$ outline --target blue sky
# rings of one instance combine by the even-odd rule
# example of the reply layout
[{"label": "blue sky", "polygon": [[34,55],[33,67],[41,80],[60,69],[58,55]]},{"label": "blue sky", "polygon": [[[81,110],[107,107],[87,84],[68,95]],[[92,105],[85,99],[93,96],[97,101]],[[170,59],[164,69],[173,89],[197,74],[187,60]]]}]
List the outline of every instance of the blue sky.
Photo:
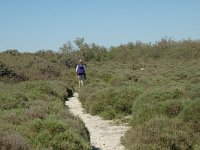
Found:
[{"label": "blue sky", "polygon": [[87,43],[95,43],[106,47],[115,46],[126,43],[139,41],[147,43],[148,42],[155,42],[164,37],[168,37],[177,40],[189,39],[198,40],[200,39],[200,0],[0,0],[0,51],[11,49],[16,49],[23,52],[27,51],[32,52],[44,49],[48,49],[56,51],[65,43],[69,41],[73,42],[77,37],[83,37]]}]

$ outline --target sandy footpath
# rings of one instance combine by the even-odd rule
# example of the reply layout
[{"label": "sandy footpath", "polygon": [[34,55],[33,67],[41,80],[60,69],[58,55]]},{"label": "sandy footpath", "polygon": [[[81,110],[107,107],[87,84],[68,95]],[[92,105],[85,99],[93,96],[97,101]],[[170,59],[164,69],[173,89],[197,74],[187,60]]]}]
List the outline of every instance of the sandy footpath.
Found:
[{"label": "sandy footpath", "polygon": [[91,115],[84,112],[82,106],[81,108],[81,104],[78,99],[78,93],[76,93],[75,92],[74,97],[69,98],[69,100],[65,102],[65,106],[66,104],[68,106],[70,111],[75,115],[80,117],[84,122],[90,133],[90,137],[92,146],[94,146],[94,149],[99,150],[97,149],[104,150],[123,150],[124,148],[125,147],[120,144],[120,139],[123,134],[128,130],[128,127],[126,126],[121,126],[113,125],[115,124],[111,121],[106,121],[102,119],[98,116],[91,116]]}]

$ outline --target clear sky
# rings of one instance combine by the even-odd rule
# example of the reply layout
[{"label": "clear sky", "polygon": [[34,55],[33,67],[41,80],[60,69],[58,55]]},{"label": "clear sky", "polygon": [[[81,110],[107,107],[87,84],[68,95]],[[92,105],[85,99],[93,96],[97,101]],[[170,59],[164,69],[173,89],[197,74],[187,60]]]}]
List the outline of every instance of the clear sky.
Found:
[{"label": "clear sky", "polygon": [[159,41],[161,38],[166,37],[176,40],[190,39],[195,40],[200,40],[200,0],[0,0],[0,51],[11,49],[16,49],[23,52],[27,51],[34,52],[39,50],[46,49],[57,51],[62,45],[68,41],[72,42],[78,37],[84,37],[86,43],[95,43],[102,46],[108,47],[133,42],[140,41],[146,43]]}]

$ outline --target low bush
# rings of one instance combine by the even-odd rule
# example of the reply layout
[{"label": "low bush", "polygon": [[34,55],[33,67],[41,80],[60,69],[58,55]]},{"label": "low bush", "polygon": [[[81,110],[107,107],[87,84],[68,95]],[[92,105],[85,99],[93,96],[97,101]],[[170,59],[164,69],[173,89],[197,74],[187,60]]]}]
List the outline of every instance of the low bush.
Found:
[{"label": "low bush", "polygon": [[164,115],[172,117],[173,116],[177,116],[182,108],[182,104],[178,100],[180,96],[181,92],[179,89],[174,88],[174,89],[165,90],[159,89],[153,89],[148,92],[146,92],[139,96],[136,101],[133,102],[132,112],[133,122],[133,123],[138,124],[140,124],[145,122],[149,120],[155,116],[160,116]]},{"label": "low bush", "polygon": [[[88,138],[86,138],[88,133],[89,132],[85,132],[85,134],[83,134],[85,129],[80,127],[81,125],[83,126],[84,124],[80,124],[80,120],[77,120],[77,124],[79,121],[79,125],[71,127],[73,126],[70,125],[74,124],[74,121],[70,122],[66,121],[62,119],[58,119],[57,117],[53,115],[54,116],[50,116],[44,120],[38,119],[33,120],[26,123],[23,125],[29,127],[30,133],[35,133],[33,134],[29,134],[29,139],[32,146],[35,147],[42,149],[46,148],[61,149],[67,149],[71,147],[74,149],[89,149],[91,148],[89,143],[88,142]],[[65,119],[68,120],[68,118]],[[79,128],[81,129],[80,131]]]},{"label": "low bush", "polygon": [[[95,90],[95,88],[91,88],[95,91],[87,93],[87,89],[90,87],[86,87],[80,91],[80,99],[83,103],[83,105],[91,114],[96,115],[94,114],[99,114],[103,117],[107,119],[120,118],[124,117],[122,116],[130,115],[132,111],[132,104],[133,102],[142,91],[141,89],[135,87],[129,86],[124,86],[120,88],[109,87],[105,87],[102,89]],[[86,92],[88,96],[84,96],[85,94]]]},{"label": "low bush", "polygon": [[20,73],[18,73],[13,70],[5,64],[1,62],[0,63],[0,82],[1,80],[4,81],[8,82],[11,81],[17,82],[21,81],[25,81],[28,80],[28,76],[27,78],[24,74]]},{"label": "low bush", "polygon": [[170,149],[195,149],[193,148],[199,146],[199,136],[194,136],[192,131],[190,127],[183,122],[182,120],[178,119],[171,119],[161,116],[159,117],[155,117],[153,118],[141,125],[141,124],[134,126],[126,133],[125,137],[123,137],[122,141],[124,145],[130,149],[161,149],[165,150]]},{"label": "low bush", "polygon": [[197,133],[200,133],[200,114],[199,116],[200,112],[200,99],[196,99],[192,101],[183,109],[182,116],[181,116],[185,122],[190,124],[191,128]]},{"label": "low bush", "polygon": [[[4,89],[0,89],[0,101],[2,105],[0,106],[1,110],[0,117],[0,128],[1,132],[6,132],[11,135],[16,134],[23,138],[23,142],[19,141],[19,145],[24,145],[22,144],[27,142],[28,148],[20,148],[23,149],[70,149],[68,148],[77,149],[91,149],[89,133],[83,122],[78,118],[72,116],[69,112],[64,106],[63,102],[66,98],[72,94],[70,88],[66,86],[63,82],[59,81],[27,81],[16,84],[6,85]],[[8,145],[14,145],[19,150],[17,143],[16,145],[10,140],[14,140],[11,138],[7,138],[2,140],[3,146]]]},{"label": "low bush", "polygon": [[15,150],[28,150],[32,148],[30,146],[22,136],[16,133],[2,132],[0,132],[0,149],[3,150],[5,149],[6,150],[10,149]]},{"label": "low bush", "polygon": [[200,85],[198,82],[197,84],[188,86],[186,90],[187,90],[189,97],[189,98],[193,100],[197,98],[197,100],[200,96]]}]

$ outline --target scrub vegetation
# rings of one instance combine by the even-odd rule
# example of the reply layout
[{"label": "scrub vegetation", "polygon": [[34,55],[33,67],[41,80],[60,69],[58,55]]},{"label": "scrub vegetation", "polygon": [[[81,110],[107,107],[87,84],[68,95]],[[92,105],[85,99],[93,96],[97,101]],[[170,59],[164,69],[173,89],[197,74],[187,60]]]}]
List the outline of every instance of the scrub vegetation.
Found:
[{"label": "scrub vegetation", "polygon": [[0,147],[12,147],[24,149],[91,149],[89,134],[82,121],[78,118],[72,116],[64,106],[64,102],[77,88],[77,78],[75,72],[75,67],[79,58],[82,58],[86,64],[87,78],[85,85],[78,90],[79,94],[79,98],[87,112],[93,115],[99,115],[105,119],[112,119],[117,122],[128,123],[131,127],[123,137],[121,141],[127,149],[170,149],[174,150],[185,149],[200,149],[200,59],[200,42],[191,40],[175,41],[168,39],[162,39],[154,44],[150,43],[146,44],[141,42],[131,43],[109,48],[102,47],[95,44],[89,44],[85,43],[83,38],[75,39],[76,49],[71,42],[64,43],[59,52],[55,52],[48,50],[44,50],[33,53],[21,53],[16,50],[8,50],[0,53],[0,135]]},{"label": "scrub vegetation", "polygon": [[80,118],[72,116],[69,111],[64,104],[67,99],[73,95],[74,73],[71,68],[73,68],[75,61],[74,62],[68,59],[66,54],[61,54],[50,51],[41,51],[34,53],[21,53],[16,50],[8,50],[0,53],[0,130],[0,149],[24,150],[33,149],[40,149],[42,150],[47,149],[64,150],[69,149],[78,150],[82,149],[87,150],[91,149],[89,133],[85,125]]},{"label": "scrub vegetation", "polygon": [[200,92],[200,42],[188,40],[177,42],[170,39],[164,39],[154,44],[147,44],[139,42],[134,43],[130,43],[109,49],[106,58],[107,60],[100,62],[93,62],[88,64],[88,84],[80,92],[80,99],[87,111],[94,115],[99,115],[106,119],[112,119],[119,120],[130,124],[131,128],[122,139],[122,142],[127,149],[171,149],[175,150],[184,149],[200,149],[200,100],[199,96]]}]

